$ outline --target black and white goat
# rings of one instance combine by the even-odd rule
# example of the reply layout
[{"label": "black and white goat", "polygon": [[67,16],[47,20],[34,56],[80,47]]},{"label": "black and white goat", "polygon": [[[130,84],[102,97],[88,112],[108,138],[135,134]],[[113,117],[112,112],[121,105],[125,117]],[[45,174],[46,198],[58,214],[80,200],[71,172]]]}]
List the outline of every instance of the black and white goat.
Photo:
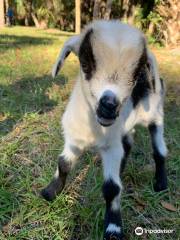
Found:
[{"label": "black and white goat", "polygon": [[164,90],[163,83],[159,77],[157,65],[155,58],[148,48],[143,34],[135,28],[117,21],[96,21],[86,27],[82,34],[70,38],[65,44],[52,71],[54,77],[61,68],[65,59],[72,50],[79,58],[81,68],[73,91],[62,120],[65,142],[64,149],[59,158],[57,171],[52,181],[42,192],[43,197],[47,200],[53,200],[63,189],[68,174],[77,159],[85,149],[92,146],[96,146],[102,157],[104,178],[103,193],[106,203],[104,239],[123,239],[122,223],[120,211],[120,198],[122,189],[121,174],[124,167],[125,160],[131,147],[131,138],[130,133],[136,124],[142,124],[148,127],[152,140],[153,154],[156,165],[155,180],[154,188],[156,192],[167,188],[167,180],[165,166],[165,158],[167,151],[163,136],[163,106]]}]

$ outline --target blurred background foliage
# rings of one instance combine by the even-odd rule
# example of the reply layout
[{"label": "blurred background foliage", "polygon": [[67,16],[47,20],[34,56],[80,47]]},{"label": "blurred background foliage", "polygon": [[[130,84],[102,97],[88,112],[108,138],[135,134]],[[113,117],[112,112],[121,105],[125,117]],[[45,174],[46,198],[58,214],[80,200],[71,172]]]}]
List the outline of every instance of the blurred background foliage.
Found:
[{"label": "blurred background foliage", "polygon": [[75,6],[77,4],[78,0],[29,0],[4,0],[4,11],[6,13],[9,6],[14,10],[14,21],[16,25],[36,26],[38,28],[58,28],[67,31],[75,31],[75,15],[79,13],[76,12],[80,10],[81,27],[94,19],[118,19],[131,24],[135,25],[146,33],[150,42],[155,43],[159,43],[165,46],[176,45],[179,43],[180,22],[180,0],[149,0],[145,1],[141,0],[93,0],[79,1],[81,5],[81,9],[76,9]]}]

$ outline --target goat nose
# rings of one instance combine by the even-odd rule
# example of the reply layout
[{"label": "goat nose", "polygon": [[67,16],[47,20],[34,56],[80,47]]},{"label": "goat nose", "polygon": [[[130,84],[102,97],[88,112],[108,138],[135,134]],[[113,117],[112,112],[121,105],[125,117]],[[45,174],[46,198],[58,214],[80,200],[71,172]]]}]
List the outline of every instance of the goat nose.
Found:
[{"label": "goat nose", "polygon": [[109,95],[106,95],[102,96],[100,100],[100,104],[104,107],[110,110],[116,109],[119,103],[118,102],[118,101],[115,96]]}]

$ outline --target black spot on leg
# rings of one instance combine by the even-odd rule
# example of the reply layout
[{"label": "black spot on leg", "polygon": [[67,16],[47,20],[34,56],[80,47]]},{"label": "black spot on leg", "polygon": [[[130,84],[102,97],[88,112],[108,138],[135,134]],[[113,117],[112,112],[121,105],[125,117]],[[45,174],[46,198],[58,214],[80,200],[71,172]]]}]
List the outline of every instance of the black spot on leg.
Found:
[{"label": "black spot on leg", "polygon": [[91,37],[93,33],[93,31],[91,28],[86,34],[80,46],[79,53],[79,58],[82,69],[85,74],[87,80],[89,80],[93,77],[92,76],[96,69],[96,61],[94,56],[92,47],[91,42]]},{"label": "black spot on leg", "polygon": [[154,92],[155,92],[155,78],[156,77],[152,76],[152,84]]},{"label": "black spot on leg", "polygon": [[124,170],[126,165],[127,159],[131,149],[131,144],[128,136],[126,135],[122,138],[122,142],[124,151],[124,156],[121,162],[120,174],[121,172],[122,174]]},{"label": "black spot on leg", "polygon": [[146,49],[145,46],[142,54],[137,65],[137,66],[134,71],[133,76],[133,80],[135,85],[134,87],[131,95],[133,103],[134,108],[135,108],[141,99],[147,96],[151,87],[150,88],[150,83],[148,77],[148,72],[149,70],[147,64],[148,64],[147,60],[147,56]]},{"label": "black spot on leg", "polygon": [[[112,208],[112,202],[116,196],[118,196],[120,192],[120,187],[111,179],[110,179],[104,183],[103,188],[103,194],[106,201],[106,210],[104,222],[105,227],[104,228],[104,239],[110,240],[111,239],[122,239],[123,234],[122,225],[122,221],[121,216],[120,209],[115,210],[115,209]],[[112,231],[114,232],[109,231],[109,230],[107,231],[109,224],[113,224],[118,227],[120,227],[120,232]]]},{"label": "black spot on leg", "polygon": [[129,154],[131,149],[131,144],[128,136],[126,135],[125,135],[122,140],[123,146],[125,152],[125,156],[126,158]]},{"label": "black spot on leg", "polygon": [[[120,210],[114,211],[110,208],[106,208],[105,218],[104,223],[104,239],[109,240],[114,239],[119,240],[123,239],[124,233],[123,234],[122,220]],[[107,231],[109,224],[112,224],[116,226],[116,227],[120,227],[120,231],[116,232],[117,231]]]},{"label": "black spot on leg", "polygon": [[65,160],[64,156],[60,156],[58,162],[59,174],[60,178],[62,176],[66,176],[69,172],[71,168],[71,162],[66,160]]},{"label": "black spot on leg", "polygon": [[63,189],[64,188],[67,176],[71,168],[71,162],[67,162],[63,156],[60,156],[59,159],[58,165],[59,175],[53,178],[51,182],[49,183],[47,187],[42,190],[41,193],[42,197],[48,201],[51,201],[55,199],[56,195],[58,195]]},{"label": "black spot on leg", "polygon": [[[157,127],[155,123],[154,122],[152,123],[148,126],[149,130],[152,140],[152,144],[154,144],[153,139],[154,139],[157,132]],[[154,145],[153,146],[154,148]]]},{"label": "black spot on leg", "polygon": [[163,156],[159,151],[157,143],[158,144],[155,140],[157,132],[158,134],[158,129],[156,124],[155,123],[151,123],[149,126],[149,130],[151,137],[152,141],[153,153],[153,157],[155,161],[156,167],[155,173],[155,177],[154,190],[157,192],[167,189],[167,177],[165,165],[165,156]]},{"label": "black spot on leg", "polygon": [[103,195],[106,201],[106,204],[109,206],[114,198],[119,194],[120,190],[119,186],[111,179],[107,181],[103,184]]},{"label": "black spot on leg", "polygon": [[165,84],[163,79],[161,77],[160,79],[161,86],[161,90],[162,96],[165,92]]},{"label": "black spot on leg", "polygon": [[106,210],[105,217],[105,228],[107,228],[109,224],[113,224],[117,226],[121,226],[122,225],[122,221],[120,212],[119,210],[115,211],[111,210],[111,208],[107,208]]},{"label": "black spot on leg", "polygon": [[167,178],[165,166],[165,157],[163,156],[158,152],[154,152],[153,156],[155,161],[156,165],[155,177],[154,190],[157,192],[167,189]]}]

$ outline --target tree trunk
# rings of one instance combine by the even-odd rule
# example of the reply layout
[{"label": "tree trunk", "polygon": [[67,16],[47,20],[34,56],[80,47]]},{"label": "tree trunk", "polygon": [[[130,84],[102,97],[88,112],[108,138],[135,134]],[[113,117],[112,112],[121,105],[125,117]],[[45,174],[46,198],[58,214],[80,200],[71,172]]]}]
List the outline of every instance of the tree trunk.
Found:
[{"label": "tree trunk", "polygon": [[134,24],[135,15],[136,7],[136,6],[132,4],[133,5],[130,5],[129,9],[129,13],[127,17],[127,22],[132,25]]},{"label": "tree trunk", "polygon": [[111,9],[112,4],[112,0],[107,0],[106,9],[105,16],[104,14],[104,19],[109,20],[110,19]]},{"label": "tree trunk", "polygon": [[38,20],[36,16],[32,11],[31,14],[31,15],[35,25],[37,28],[40,28],[40,25]]},{"label": "tree trunk", "polygon": [[63,30],[64,30],[64,26],[65,26],[63,17],[62,16],[61,14],[59,17],[60,29]]},{"label": "tree trunk", "polygon": [[5,25],[5,20],[4,7],[4,0],[0,0],[0,27],[4,27]]},{"label": "tree trunk", "polygon": [[81,30],[81,4],[80,0],[76,0],[75,3],[75,19],[76,17],[75,22],[75,30],[76,34],[79,34]]},{"label": "tree trunk", "polygon": [[93,11],[93,20],[95,20],[99,19],[100,15],[100,6],[101,0],[95,0]]},{"label": "tree trunk", "polygon": [[6,13],[5,19],[6,25],[8,22],[7,12],[9,7],[9,3],[8,0],[5,0],[5,15]]},{"label": "tree trunk", "polygon": [[148,29],[149,30],[147,30],[150,35],[152,35],[154,31],[155,26],[154,23],[155,22],[150,22]]},{"label": "tree trunk", "polygon": [[33,10],[32,9],[32,0],[27,0],[29,1],[25,0],[27,1],[23,1],[23,3],[25,10],[26,14],[25,19],[25,25],[28,26],[32,25],[32,14],[31,14]]},{"label": "tree trunk", "polygon": [[159,5],[158,5],[156,10],[163,20],[162,22],[161,20],[161,28],[160,28],[162,35],[163,33],[164,42],[166,46],[175,46],[179,44],[180,39],[179,35],[180,31],[180,16],[179,12],[180,4],[179,0],[166,0],[168,1],[164,1]]}]

